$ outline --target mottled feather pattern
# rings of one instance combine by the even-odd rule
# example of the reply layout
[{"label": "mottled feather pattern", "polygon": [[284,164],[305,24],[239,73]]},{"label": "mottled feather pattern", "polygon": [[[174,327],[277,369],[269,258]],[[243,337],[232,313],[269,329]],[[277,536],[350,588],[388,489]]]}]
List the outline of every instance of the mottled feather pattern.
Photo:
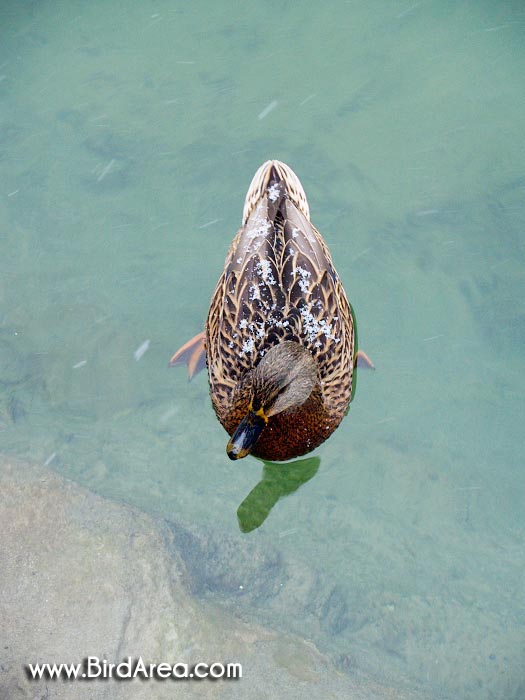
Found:
[{"label": "mottled feather pattern", "polygon": [[353,320],[343,287],[333,266],[329,252],[320,234],[310,222],[308,205],[302,188],[296,176],[290,177],[291,169],[281,169],[282,181],[269,183],[256,174],[246,198],[243,225],[232,242],[225,263],[225,268],[214,293],[207,323],[207,355],[212,399],[219,417],[231,409],[232,391],[247,373],[255,367],[269,348],[284,340],[294,340],[309,349],[318,364],[319,383],[327,415],[338,425],[350,402],[355,349]]},{"label": "mottled feather pattern", "polygon": [[[289,198],[294,202],[296,207],[300,210],[308,221],[310,220],[310,215],[308,202],[303,188],[297,176],[288,166],[278,161],[267,161],[256,172],[248,189],[243,210],[242,227],[244,227],[259,201],[267,194],[269,166],[273,167],[278,177],[278,179],[285,183]],[[269,195],[272,196],[271,188]]]}]

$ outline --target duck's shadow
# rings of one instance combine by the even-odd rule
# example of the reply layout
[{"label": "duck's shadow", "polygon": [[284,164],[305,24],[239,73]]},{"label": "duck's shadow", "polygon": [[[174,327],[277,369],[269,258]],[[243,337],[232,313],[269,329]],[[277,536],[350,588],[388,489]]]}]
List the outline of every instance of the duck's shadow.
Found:
[{"label": "duck's shadow", "polygon": [[320,457],[312,457],[287,463],[275,463],[263,461],[263,469],[262,478],[238,507],[237,513],[240,530],[244,533],[250,532],[261,526],[268,516],[271,510],[280,499],[293,493],[304,484],[314,477],[318,470],[321,462]]}]

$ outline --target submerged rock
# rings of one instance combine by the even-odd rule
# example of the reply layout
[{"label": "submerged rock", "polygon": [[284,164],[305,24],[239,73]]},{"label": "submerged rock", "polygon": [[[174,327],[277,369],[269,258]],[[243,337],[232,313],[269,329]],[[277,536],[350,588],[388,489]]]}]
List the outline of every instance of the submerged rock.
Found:
[{"label": "submerged rock", "polygon": [[[404,695],[366,682],[357,683],[341,673],[309,643],[236,618],[219,607],[194,600],[186,585],[186,568],[177,552],[173,529],[132,508],[111,502],[75,485],[47,469],[0,458],[0,572],[0,638],[2,642],[0,670],[0,697],[12,700],[73,698],[77,700],[189,698],[315,698],[320,697],[364,699],[399,698]],[[241,680],[114,680],[30,680],[26,664],[45,663],[79,663],[89,655],[118,664],[128,657],[154,663],[242,663]]]}]

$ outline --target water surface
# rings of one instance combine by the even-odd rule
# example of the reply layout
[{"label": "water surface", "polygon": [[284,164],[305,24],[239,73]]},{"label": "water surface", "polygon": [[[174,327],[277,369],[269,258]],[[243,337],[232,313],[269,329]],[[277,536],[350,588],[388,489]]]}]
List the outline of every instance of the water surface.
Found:
[{"label": "water surface", "polygon": [[[519,2],[356,2],[237,5],[233,3],[55,2],[40,4],[5,3],[1,30],[0,215],[0,437],[2,450],[45,463],[90,488],[173,520],[198,594],[235,607],[245,615],[307,636],[346,672],[416,689],[432,698],[519,699],[525,694],[523,538],[524,529],[523,410],[525,159],[525,12]],[[376,373],[361,372],[350,416],[307,466],[283,482],[275,468],[252,459],[232,464],[225,455],[226,436],[212,413],[204,374],[189,384],[183,371],[166,367],[172,351],[201,329],[228,245],[239,224],[245,191],[258,165],[269,157],[284,160],[299,174],[309,198],[313,221],[324,235],[357,315],[360,345],[376,361]],[[257,487],[255,503],[246,520],[246,500]]]}]

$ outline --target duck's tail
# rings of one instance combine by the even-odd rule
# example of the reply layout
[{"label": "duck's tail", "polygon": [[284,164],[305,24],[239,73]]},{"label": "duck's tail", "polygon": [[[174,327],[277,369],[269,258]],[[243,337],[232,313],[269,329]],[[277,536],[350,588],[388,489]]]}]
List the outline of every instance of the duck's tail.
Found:
[{"label": "duck's tail", "polygon": [[276,187],[276,194],[279,190],[278,185],[282,183],[288,197],[303,214],[307,220],[311,219],[306,195],[299,179],[292,169],[283,162],[276,160],[268,160],[259,167],[253,178],[246,195],[243,213],[242,225],[245,226],[251,214],[262,197],[266,194],[272,198],[272,187]]}]

